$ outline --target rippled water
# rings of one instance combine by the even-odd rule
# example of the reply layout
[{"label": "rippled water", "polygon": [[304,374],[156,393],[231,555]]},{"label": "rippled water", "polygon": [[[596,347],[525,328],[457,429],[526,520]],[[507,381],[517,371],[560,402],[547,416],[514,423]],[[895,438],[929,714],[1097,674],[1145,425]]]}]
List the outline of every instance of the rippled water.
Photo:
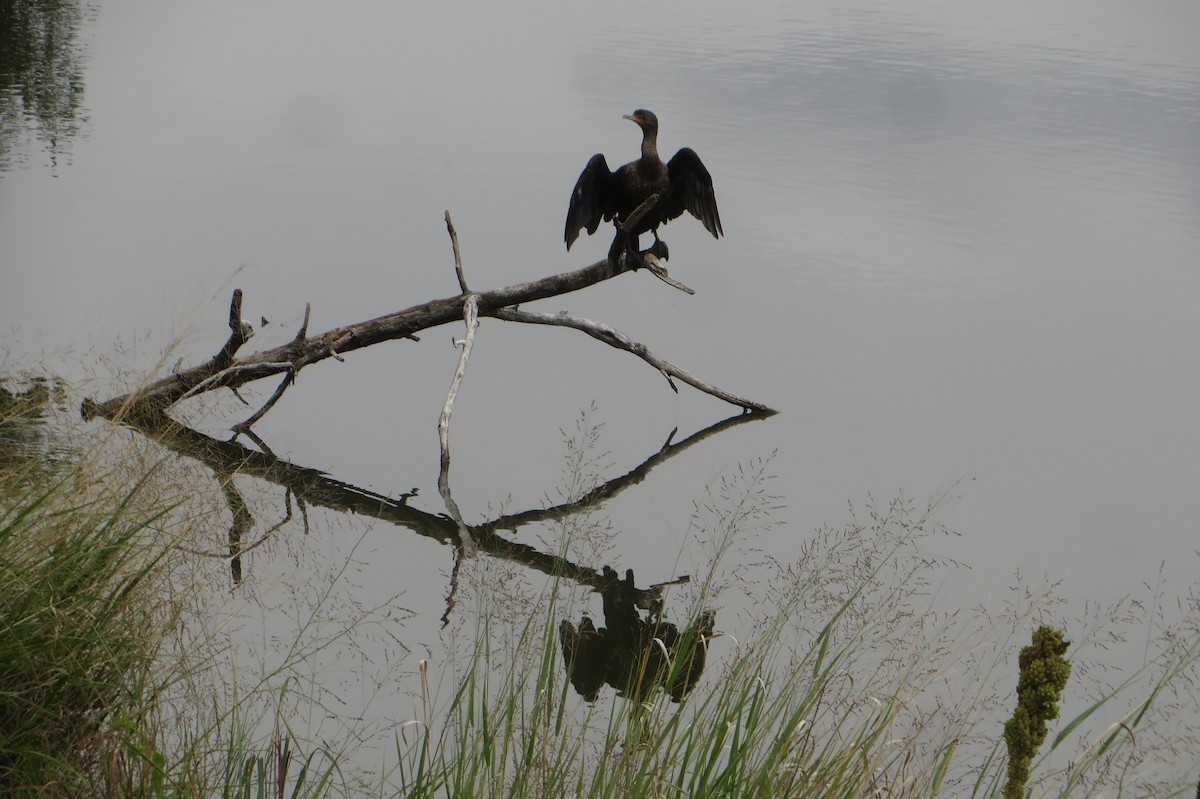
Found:
[{"label": "rippled water", "polygon": [[[637,155],[637,130],[620,116],[644,105],[660,115],[664,150],[693,146],[713,172],[727,237],[716,243],[691,219],[669,225],[673,274],[698,291],[692,299],[638,274],[545,305],[609,322],[705,379],[783,410],[778,418],[730,431],[606,506],[618,535],[615,560],[654,581],[697,566],[687,550],[690,504],[721,473],[774,451],[785,524],[754,545],[786,560],[817,525],[845,521],[847,503],[904,492],[920,501],[955,485],[941,519],[964,534],[945,548],[977,569],[946,601],[990,602],[1018,571],[1064,579],[1072,597],[1110,598],[1138,590],[1164,560],[1176,586],[1194,585],[1197,529],[1191,497],[1200,474],[1200,83],[1200,6],[1176,3],[925,3],[642,4],[468,8],[464,6],[102,3],[81,33],[90,126],[49,169],[44,153],[0,176],[0,316],[13,352],[104,383],[110,366],[89,360],[121,339],[140,369],[180,334],[185,362],[211,354],[222,342],[229,288],[243,287],[250,315],[274,322],[254,343],[285,341],[311,301],[315,331],[456,292],[441,210],[453,210],[472,287],[515,283],[592,262],[608,247],[599,236],[565,254],[560,236],[568,191],[589,155],[600,150],[614,165]],[[678,426],[687,434],[727,414],[720,404],[683,388],[677,397],[651,369],[566,331],[516,329],[485,321],[455,417],[455,495],[469,517],[501,504],[534,507],[559,478],[563,429],[595,400],[614,475],[641,462]],[[447,330],[314,369],[260,427],[277,452],[393,497],[417,484],[436,513],[436,418],[456,356]],[[437,597],[444,586],[445,547],[388,535],[380,561],[362,580]]]}]

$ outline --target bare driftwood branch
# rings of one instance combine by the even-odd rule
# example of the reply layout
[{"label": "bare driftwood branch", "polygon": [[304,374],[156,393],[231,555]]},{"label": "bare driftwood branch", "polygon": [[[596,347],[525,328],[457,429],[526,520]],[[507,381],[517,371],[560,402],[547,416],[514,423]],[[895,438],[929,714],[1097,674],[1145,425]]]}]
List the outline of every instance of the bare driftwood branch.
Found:
[{"label": "bare driftwood branch", "polygon": [[307,332],[311,311],[311,303],[306,303],[304,315],[302,323],[293,341],[303,341],[307,336]]},{"label": "bare driftwood branch", "polygon": [[760,403],[733,394],[701,380],[685,370],[675,366],[653,354],[645,345],[630,339],[624,334],[605,324],[586,319],[571,316],[563,312],[555,314],[536,313],[507,308],[496,312],[494,316],[501,320],[534,324],[564,326],[580,330],[609,345],[640,357],[664,375],[674,390],[678,391],[671,379],[676,378],[704,392],[749,411],[766,414],[774,414],[774,410]]},{"label": "bare driftwood branch", "polygon": [[[253,333],[252,327],[241,319],[242,290],[234,290],[229,319],[231,336],[217,356],[197,366],[172,373],[127,394],[100,403],[87,399],[81,408],[85,417],[101,416],[112,419],[127,413],[137,414],[167,408],[181,399],[223,387],[232,389],[257,380],[283,374],[284,378],[261,409],[234,428],[239,431],[248,429],[278,401],[303,367],[331,358],[340,361],[350,352],[386,341],[401,339],[419,340],[415,333],[464,318],[467,296],[476,297],[478,317],[495,316],[509,308],[513,313],[518,305],[582,289],[645,264],[627,264],[625,258],[603,260],[586,267],[532,281],[481,292],[468,292],[457,245],[457,236],[447,212],[447,228],[454,246],[456,273],[462,293],[457,296],[435,300],[363,322],[336,328],[314,336],[307,335],[310,307],[306,306],[304,323],[294,339],[280,346],[240,357],[235,354]],[[676,372],[662,371],[750,411],[772,412],[767,406],[739,398],[689,377],[687,373],[670,366]],[[666,271],[649,260],[652,273],[672,286],[691,292],[686,286],[666,276]],[[621,224],[630,229],[652,204],[651,197]]]},{"label": "bare driftwood branch", "polygon": [[[217,386],[218,382],[223,386],[235,387],[230,382],[239,372],[249,370],[254,367],[235,365],[224,369],[194,386],[182,395],[179,399],[185,399],[205,392]],[[266,365],[273,366],[290,371],[294,371],[293,364],[286,362],[280,362]]]},{"label": "bare driftwood branch", "polygon": [[[101,403],[84,401],[84,416],[113,418],[127,411],[169,407],[202,382],[207,381],[204,391],[224,386],[233,387],[295,369],[297,364],[307,365],[386,341],[409,338],[420,331],[463,319],[464,294],[428,302],[363,322],[345,326],[236,359],[232,364],[221,361],[219,356],[203,364],[168,375],[132,392]],[[492,316],[498,309],[575,291],[631,270],[604,260],[581,269],[478,293],[479,316]]]},{"label": "bare driftwood branch", "polygon": [[632,231],[637,224],[642,218],[647,213],[656,205],[660,195],[656,193],[651,195],[645,200],[624,220],[617,227],[619,231],[626,234]]},{"label": "bare driftwood branch", "polygon": [[266,403],[257,411],[245,420],[236,424],[232,428],[234,432],[241,432],[248,431],[252,425],[265,415],[278,401],[288,387],[294,383],[297,369],[290,369]]},{"label": "bare driftwood branch", "polygon": [[[296,363],[292,364],[268,401],[256,412],[245,420],[233,426],[232,430],[236,433],[249,431],[252,425],[265,415],[279,400],[288,387],[295,383],[297,374],[304,364],[302,359]],[[306,303],[303,321],[292,342],[302,341],[306,338],[311,311],[311,303]]]},{"label": "bare driftwood branch", "polygon": [[449,426],[453,405],[464,375],[473,344],[474,335],[479,323],[477,313],[477,295],[468,294],[464,307],[464,319],[466,326],[466,335],[463,341],[459,361],[440,415],[438,426],[440,449],[440,465],[438,481],[439,492],[446,504],[449,514],[458,527],[459,545],[465,555],[474,556],[476,549],[474,542],[450,491],[449,482],[450,456],[449,439]]},{"label": "bare driftwood branch", "polygon": [[662,265],[658,257],[652,253],[645,255],[645,268],[658,279],[671,286],[690,295],[694,295],[697,292],[686,285],[670,276],[666,267]]},{"label": "bare driftwood branch", "polygon": [[461,291],[464,295],[469,292],[463,271],[458,239],[457,234],[452,222],[449,210],[446,210],[444,215],[448,233],[451,239],[456,274]]},{"label": "bare driftwood branch", "polygon": [[236,352],[253,334],[253,327],[242,319],[241,315],[243,296],[241,289],[235,289],[232,296],[228,324],[231,331],[230,337],[219,353],[211,360],[220,369],[224,369],[231,363]]},{"label": "bare driftwood branch", "polygon": [[438,489],[450,515],[457,526],[459,542],[443,624],[447,623],[454,605],[461,556],[472,557],[476,554],[477,548],[451,492],[449,484],[450,455],[449,440],[449,426],[454,402],[465,374],[478,324],[478,296],[470,293],[465,279],[457,235],[451,219],[450,212],[445,210],[445,221],[452,246],[456,276],[465,298],[463,311],[466,330],[458,363],[438,423],[440,454]]}]

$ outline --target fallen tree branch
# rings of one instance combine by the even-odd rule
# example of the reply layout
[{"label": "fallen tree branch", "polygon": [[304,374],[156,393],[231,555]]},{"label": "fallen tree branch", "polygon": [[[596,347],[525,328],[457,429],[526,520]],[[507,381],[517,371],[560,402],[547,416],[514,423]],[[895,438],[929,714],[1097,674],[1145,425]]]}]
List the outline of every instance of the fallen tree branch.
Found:
[{"label": "fallen tree branch", "polygon": [[[414,333],[463,319],[465,294],[428,302],[363,322],[345,326],[236,359],[234,364],[220,362],[217,357],[203,364],[171,374],[134,391],[103,402],[84,401],[83,412],[86,417],[100,416],[110,418],[136,410],[136,406],[148,409],[169,407],[205,380],[205,391],[221,387],[234,387],[288,371],[299,361],[310,364],[387,341],[414,337]],[[479,316],[492,316],[498,309],[575,291],[631,270],[604,260],[581,269],[478,293]],[[236,370],[222,375],[230,366],[236,366]]]},{"label": "fallen tree branch", "polygon": [[[273,394],[261,408],[245,420],[234,425],[231,429],[236,433],[248,432],[253,424],[261,418],[276,404],[288,387],[295,383],[297,374],[307,362],[302,358],[297,360],[287,371],[284,378],[277,387]],[[306,336],[311,312],[311,303],[306,303],[303,321],[292,342],[303,341]]]},{"label": "fallen tree branch", "polygon": [[444,213],[448,234],[451,240],[456,278],[465,297],[463,314],[466,330],[458,365],[455,371],[438,423],[440,454],[438,488],[450,516],[458,528],[458,541],[449,594],[446,601],[447,608],[442,620],[444,627],[455,604],[455,595],[457,591],[457,577],[462,557],[475,557],[477,547],[450,490],[449,481],[450,458],[449,437],[449,425],[454,402],[462,382],[473,345],[474,336],[478,326],[478,296],[469,292],[463,269],[457,234],[451,219],[450,213],[447,209]]},{"label": "fallen tree branch", "polygon": [[[574,271],[482,292],[467,292],[454,227],[446,213],[447,228],[454,245],[456,273],[462,293],[457,296],[435,300],[363,322],[336,328],[314,336],[307,335],[310,308],[306,305],[305,320],[295,338],[281,346],[237,358],[235,353],[253,333],[252,327],[241,319],[242,290],[235,289],[229,314],[230,338],[218,354],[203,364],[167,375],[131,392],[103,402],[86,399],[81,409],[86,419],[98,416],[115,419],[125,414],[138,414],[165,409],[182,399],[223,387],[234,389],[257,380],[281,374],[286,375],[267,403],[248,419],[233,428],[242,432],[260,419],[277,402],[302,367],[331,358],[340,361],[350,352],[386,341],[402,339],[418,340],[415,333],[464,318],[467,295],[476,297],[478,316],[497,316],[502,312],[519,313],[518,305],[582,289],[636,268],[623,258],[607,259]],[[695,379],[685,371],[641,355],[667,376],[673,375],[706,392],[751,411],[774,412],[764,404],[746,400]],[[594,336],[621,348],[642,347],[626,340],[624,344],[612,343],[620,340],[615,331]],[[671,285],[690,292],[686,286],[665,276],[665,269],[652,269],[655,275]],[[622,224],[635,224],[642,206]],[[564,324],[568,323],[539,321],[544,324]]]},{"label": "fallen tree branch", "polygon": [[250,427],[269,411],[278,401],[288,387],[294,383],[297,369],[290,369],[274,391],[272,395],[262,407],[244,421],[236,424],[231,429],[236,433],[249,431]]},{"label": "fallen tree branch", "polygon": [[452,222],[449,210],[445,210],[444,216],[448,232],[451,239],[456,275],[461,291],[465,296],[469,291],[463,271],[458,239],[457,234]]},{"label": "fallen tree branch", "polygon": [[697,292],[686,285],[670,276],[666,267],[663,266],[659,258],[651,252],[645,256],[645,269],[660,280],[670,286],[690,295],[694,295]]},{"label": "fallen tree branch", "polygon": [[625,219],[616,225],[619,232],[627,234],[631,233],[637,224],[657,203],[660,195],[657,192],[648,197]]},{"label": "fallen tree branch", "polygon": [[653,354],[645,345],[630,339],[624,334],[605,324],[586,319],[571,316],[563,312],[555,314],[535,313],[505,307],[493,314],[496,318],[506,321],[570,327],[579,330],[611,346],[634,354],[659,370],[669,382],[673,390],[678,391],[671,379],[676,378],[704,392],[749,411],[766,414],[775,414],[774,410],[765,405],[733,394],[701,380],[685,370],[675,366]]},{"label": "fallen tree branch", "polygon": [[[222,386],[234,387],[229,383],[240,372],[253,367],[237,365],[224,369],[218,373],[203,380],[183,394],[179,399],[185,399],[205,392],[217,386],[219,382]],[[266,365],[275,366],[290,372],[294,372],[293,364],[288,362],[280,362]]]},{"label": "fallen tree branch", "polygon": [[250,338],[254,335],[253,327],[242,319],[241,313],[243,296],[241,289],[235,289],[232,296],[228,324],[232,334],[219,353],[211,361],[220,369],[226,368],[232,361],[237,350]]},{"label": "fallen tree branch", "polygon": [[457,526],[459,535],[459,545],[464,554],[469,557],[475,555],[476,547],[459,509],[451,494],[449,484],[450,453],[449,444],[449,424],[453,406],[464,375],[473,344],[474,335],[479,323],[477,313],[477,295],[469,294],[464,305],[464,319],[466,326],[466,336],[462,343],[462,351],[439,419],[438,428],[440,448],[440,464],[438,482],[438,489],[447,506],[447,510]]}]

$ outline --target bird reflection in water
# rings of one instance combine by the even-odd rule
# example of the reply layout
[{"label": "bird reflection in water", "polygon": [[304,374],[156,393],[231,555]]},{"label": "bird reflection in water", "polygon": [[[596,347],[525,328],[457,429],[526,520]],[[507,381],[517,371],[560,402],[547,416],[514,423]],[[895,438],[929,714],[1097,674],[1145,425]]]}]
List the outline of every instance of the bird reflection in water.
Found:
[{"label": "bird reflection in water", "polygon": [[[665,164],[657,152],[658,120],[654,113],[641,109],[623,117],[634,122],[642,129],[641,157],[611,172],[602,153],[592,156],[578,180],[571,195],[565,229],[565,240],[568,251],[584,227],[590,235],[596,231],[601,221],[617,220],[618,230],[607,257],[615,264],[624,254],[635,269],[644,263],[638,244],[640,233],[653,232],[655,242],[647,252],[665,261],[668,257],[667,247],[658,237],[657,228],[687,211],[697,218],[715,238],[723,235],[711,175],[696,153],[691,148],[682,148]],[[627,232],[619,227],[645,202],[655,195],[659,198]]]},{"label": "bird reflection in water", "polygon": [[695,624],[680,632],[675,625],[661,620],[661,608],[651,612],[645,620],[639,613],[636,599],[640,592],[635,587],[632,569],[622,581],[611,568],[604,567],[606,582],[601,589],[605,627],[599,629],[586,614],[577,626],[566,620],[561,622],[559,632],[564,661],[572,686],[587,702],[595,701],[604,683],[613,686],[622,697],[644,700],[654,687],[660,686],[677,702],[685,698],[695,686],[705,667],[708,640],[714,637],[715,612],[704,610]]}]

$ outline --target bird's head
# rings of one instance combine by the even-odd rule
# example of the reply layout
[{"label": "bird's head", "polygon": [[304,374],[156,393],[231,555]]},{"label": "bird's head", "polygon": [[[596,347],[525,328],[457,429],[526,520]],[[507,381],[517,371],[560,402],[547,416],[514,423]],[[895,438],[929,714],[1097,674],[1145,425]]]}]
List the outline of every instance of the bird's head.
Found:
[{"label": "bird's head", "polygon": [[624,115],[623,118],[634,122],[644,129],[648,128],[657,129],[658,125],[657,119],[654,113],[648,110],[642,109],[637,109],[632,114]]}]

